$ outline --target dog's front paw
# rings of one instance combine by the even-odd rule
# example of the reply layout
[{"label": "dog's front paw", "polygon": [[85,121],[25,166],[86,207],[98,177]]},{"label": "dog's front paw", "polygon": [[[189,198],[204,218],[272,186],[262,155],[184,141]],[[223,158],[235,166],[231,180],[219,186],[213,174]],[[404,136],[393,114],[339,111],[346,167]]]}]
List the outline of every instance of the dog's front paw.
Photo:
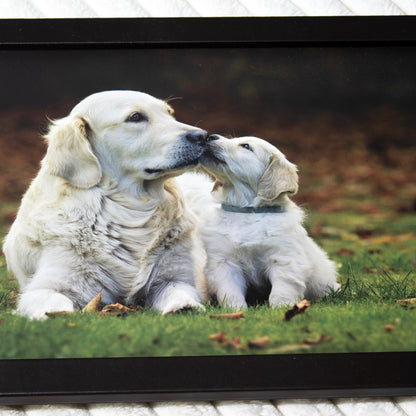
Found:
[{"label": "dog's front paw", "polygon": [[17,308],[17,313],[27,317],[30,319],[44,319],[47,317],[47,313],[60,312],[74,312],[74,306],[71,300],[63,294],[49,290],[33,290],[21,294],[19,300]]}]

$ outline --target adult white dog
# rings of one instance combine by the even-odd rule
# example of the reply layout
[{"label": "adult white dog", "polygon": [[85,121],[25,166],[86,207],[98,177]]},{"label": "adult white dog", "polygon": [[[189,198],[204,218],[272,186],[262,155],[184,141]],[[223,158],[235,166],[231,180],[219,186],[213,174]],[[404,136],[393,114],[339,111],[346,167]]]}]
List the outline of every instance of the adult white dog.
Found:
[{"label": "adult white dog", "polygon": [[24,196],[16,219],[5,241],[4,248],[8,267],[17,278],[21,288],[17,312],[30,318],[43,318],[48,311],[72,311],[83,306],[103,288],[102,295],[103,303],[143,304],[165,313],[173,312],[185,308],[198,308],[206,295],[203,273],[204,253],[199,240],[195,238],[193,218],[184,206],[181,194],[171,178],[196,165],[203,149],[207,135],[205,131],[176,121],[172,115],[173,111],[165,102],[143,93],[131,91],[106,91],[89,96],[74,107],[70,115],[53,123],[47,136],[48,148],[39,172]]},{"label": "adult white dog", "polygon": [[220,305],[241,308],[247,307],[246,296],[249,288],[255,289],[260,295],[269,294],[269,306],[276,307],[291,304],[303,298],[316,298],[338,288],[335,265],[307,234],[302,225],[303,211],[287,197],[298,192],[298,178],[296,166],[286,160],[283,154],[270,143],[255,137],[245,137],[228,139],[215,135],[208,137],[207,148],[201,157],[202,166],[216,178],[215,184],[206,177],[192,173],[180,176],[181,186],[186,189],[187,197],[199,218],[199,225],[208,258],[205,270],[209,293],[217,299]]}]

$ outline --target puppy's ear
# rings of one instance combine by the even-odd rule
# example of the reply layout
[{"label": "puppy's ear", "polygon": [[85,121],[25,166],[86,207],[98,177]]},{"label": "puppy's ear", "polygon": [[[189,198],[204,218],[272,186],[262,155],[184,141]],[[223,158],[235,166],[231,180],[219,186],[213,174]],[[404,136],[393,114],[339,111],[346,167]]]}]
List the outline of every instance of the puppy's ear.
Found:
[{"label": "puppy's ear", "polygon": [[87,132],[89,128],[88,124],[82,118],[69,116],[63,119],[57,120],[51,125],[49,133],[45,137],[48,143],[48,149],[43,164],[48,172],[53,175],[59,176],[67,180],[73,186],[78,188],[87,189],[93,187],[100,181],[102,173],[98,160],[94,154],[87,136]]},{"label": "puppy's ear", "polygon": [[273,155],[269,164],[265,172],[258,183],[257,195],[262,199],[270,201],[275,199],[281,194],[286,193],[295,194],[298,190],[298,177],[296,165],[293,164],[286,160],[283,156]]}]

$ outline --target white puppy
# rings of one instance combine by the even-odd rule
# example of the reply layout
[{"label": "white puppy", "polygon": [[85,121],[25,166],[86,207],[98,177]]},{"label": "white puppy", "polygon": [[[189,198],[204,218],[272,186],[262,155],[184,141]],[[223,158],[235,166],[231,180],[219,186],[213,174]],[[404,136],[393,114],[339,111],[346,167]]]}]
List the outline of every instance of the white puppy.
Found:
[{"label": "white puppy", "polygon": [[[216,178],[215,185],[206,177],[196,174],[185,174],[180,177],[181,186],[185,189],[189,201],[199,218],[199,227],[207,253],[208,259],[205,271],[210,295],[216,298],[221,305],[236,308],[247,308],[246,295],[250,288],[263,296],[269,294],[269,306],[276,307],[291,304],[303,298],[316,298],[338,288],[335,265],[307,234],[302,225],[303,213],[287,196],[298,192],[298,178],[296,166],[286,160],[283,154],[267,141],[252,137],[229,139],[215,135],[208,137],[208,145],[201,158],[202,166]],[[208,188],[213,186],[212,196]]]},{"label": "white puppy", "polygon": [[21,290],[17,308],[18,313],[33,318],[43,318],[48,311],[72,311],[83,306],[103,288],[102,297],[104,303],[142,304],[166,313],[186,308],[200,307],[201,296],[204,301],[206,286],[203,276],[204,252],[199,240],[195,237],[193,217],[184,206],[182,197],[172,177],[197,164],[205,143],[206,131],[180,123],[173,118],[171,108],[164,102],[146,94],[132,91],[109,91],[91,95],[79,103],[68,116],[53,123],[47,136],[48,148],[37,176],[24,196],[16,219],[5,241],[4,250],[8,266],[19,282]]}]

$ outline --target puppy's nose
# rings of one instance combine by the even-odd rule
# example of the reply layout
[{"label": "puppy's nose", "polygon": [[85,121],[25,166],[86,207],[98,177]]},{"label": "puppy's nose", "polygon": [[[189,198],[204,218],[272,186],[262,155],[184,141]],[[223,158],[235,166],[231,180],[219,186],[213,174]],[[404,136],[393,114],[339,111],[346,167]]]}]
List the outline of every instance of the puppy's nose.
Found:
[{"label": "puppy's nose", "polygon": [[220,137],[217,135],[213,134],[209,136],[208,137],[206,140],[208,142],[210,141],[219,140]]},{"label": "puppy's nose", "polygon": [[186,139],[192,143],[198,144],[203,146],[206,142],[208,134],[206,131],[202,130],[194,130],[189,132],[188,132],[185,137]]}]

